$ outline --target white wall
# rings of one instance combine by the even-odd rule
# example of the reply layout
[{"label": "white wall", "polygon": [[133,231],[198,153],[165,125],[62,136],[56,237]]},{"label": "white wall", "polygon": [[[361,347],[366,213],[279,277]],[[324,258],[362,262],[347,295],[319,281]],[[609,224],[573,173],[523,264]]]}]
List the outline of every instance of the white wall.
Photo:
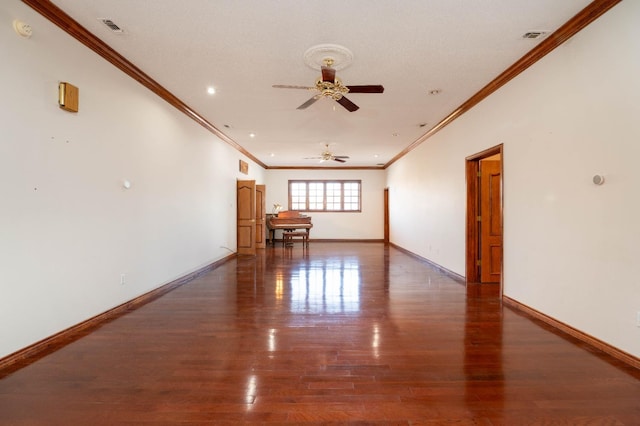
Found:
[{"label": "white wall", "polygon": [[[504,294],[514,299],[633,355],[640,356],[640,328],[636,324],[636,315],[640,308],[640,220],[640,169],[636,166],[640,153],[640,29],[640,2],[622,2],[555,51],[388,169],[391,205],[391,237],[393,242],[458,273],[464,274],[465,246],[464,242],[465,208],[464,157],[504,142]],[[605,174],[606,182],[602,187],[590,183],[594,174]]]},{"label": "white wall", "polygon": [[349,213],[344,212],[336,213],[314,212],[306,213],[312,217],[313,227],[311,231],[311,239],[383,239],[384,235],[383,210],[383,193],[385,186],[385,170],[283,170],[274,169],[266,171],[267,197],[267,212],[270,212],[274,203],[279,203],[287,210],[288,196],[288,180],[362,180],[362,211]]},{"label": "white wall", "polygon": [[[236,250],[235,211],[235,180],[241,177],[263,181],[265,171],[17,0],[0,4],[0,79],[4,82],[0,110],[0,325],[0,358],[109,309],[219,259]],[[66,80],[80,88],[80,113],[63,112],[57,105],[57,82]],[[35,34],[29,39],[21,38],[13,31],[12,22],[16,17],[31,24]],[[238,159],[250,162],[250,176],[238,174]],[[133,182],[130,190],[123,189],[123,179]],[[125,274],[125,285],[120,285],[121,274]]]}]

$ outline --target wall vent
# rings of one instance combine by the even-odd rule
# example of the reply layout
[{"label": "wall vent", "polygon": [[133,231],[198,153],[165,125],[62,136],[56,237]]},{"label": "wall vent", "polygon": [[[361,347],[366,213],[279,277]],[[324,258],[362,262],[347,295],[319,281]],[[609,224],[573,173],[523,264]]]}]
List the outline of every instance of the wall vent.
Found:
[{"label": "wall vent", "polygon": [[117,33],[123,33],[123,31],[121,27],[120,27],[116,24],[110,19],[106,18],[98,18],[99,22],[100,21],[109,28],[112,32]]},{"label": "wall vent", "polygon": [[522,38],[527,39],[536,39],[544,37],[544,36],[548,33],[544,31],[532,31],[525,33],[522,37]]}]

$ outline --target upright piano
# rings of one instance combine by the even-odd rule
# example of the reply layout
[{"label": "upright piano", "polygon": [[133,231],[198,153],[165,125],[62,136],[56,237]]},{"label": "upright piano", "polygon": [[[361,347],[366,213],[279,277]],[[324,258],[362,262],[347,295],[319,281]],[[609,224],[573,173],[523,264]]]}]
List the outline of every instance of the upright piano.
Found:
[{"label": "upright piano", "polygon": [[275,231],[278,229],[289,231],[300,229],[306,230],[307,234],[307,242],[310,230],[314,226],[311,222],[311,217],[302,214],[298,211],[282,211],[275,215],[267,215],[267,226],[269,233],[269,239],[273,246],[275,243]]}]

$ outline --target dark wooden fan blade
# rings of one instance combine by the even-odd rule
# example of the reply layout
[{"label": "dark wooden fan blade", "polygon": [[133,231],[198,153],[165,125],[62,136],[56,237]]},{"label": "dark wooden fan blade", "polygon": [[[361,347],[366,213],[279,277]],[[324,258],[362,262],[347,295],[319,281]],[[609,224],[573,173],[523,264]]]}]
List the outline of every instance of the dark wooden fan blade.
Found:
[{"label": "dark wooden fan blade", "polygon": [[385,88],[381,85],[355,85],[353,86],[346,86],[349,90],[350,93],[383,93]]},{"label": "dark wooden fan blade", "polygon": [[340,104],[346,109],[351,112],[353,112],[359,109],[359,107],[355,104],[345,97],[343,95],[343,97],[336,101]]},{"label": "dark wooden fan blade", "polygon": [[335,78],[336,70],[332,68],[326,66],[322,66],[321,71],[322,69],[322,79],[323,81],[328,82],[335,83]]},{"label": "dark wooden fan blade", "polygon": [[318,96],[314,96],[304,103],[297,108],[298,109],[305,109],[317,101],[319,98]]},{"label": "dark wooden fan blade", "polygon": [[333,157],[333,160],[339,162],[344,163],[347,161],[343,159],[338,157]]},{"label": "dark wooden fan blade", "polygon": [[334,160],[335,158],[342,159],[348,159],[351,157],[347,156],[333,156]]},{"label": "dark wooden fan blade", "polygon": [[281,88],[294,89],[298,89],[313,90],[316,88],[307,86],[286,85],[272,85],[273,88]]}]

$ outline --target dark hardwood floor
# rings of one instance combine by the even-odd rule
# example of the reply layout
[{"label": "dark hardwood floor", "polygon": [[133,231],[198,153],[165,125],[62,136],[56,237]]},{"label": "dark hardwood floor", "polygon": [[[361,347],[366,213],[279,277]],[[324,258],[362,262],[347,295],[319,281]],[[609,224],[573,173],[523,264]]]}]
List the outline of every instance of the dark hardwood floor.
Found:
[{"label": "dark hardwood floor", "polygon": [[298,242],[293,248],[269,247],[256,258],[238,258],[144,306],[118,318],[21,369],[7,373],[0,380],[0,425],[238,424],[242,423],[440,425],[640,425],[640,371],[500,304],[496,285],[464,287],[421,261],[380,243],[311,243],[306,251]]}]

